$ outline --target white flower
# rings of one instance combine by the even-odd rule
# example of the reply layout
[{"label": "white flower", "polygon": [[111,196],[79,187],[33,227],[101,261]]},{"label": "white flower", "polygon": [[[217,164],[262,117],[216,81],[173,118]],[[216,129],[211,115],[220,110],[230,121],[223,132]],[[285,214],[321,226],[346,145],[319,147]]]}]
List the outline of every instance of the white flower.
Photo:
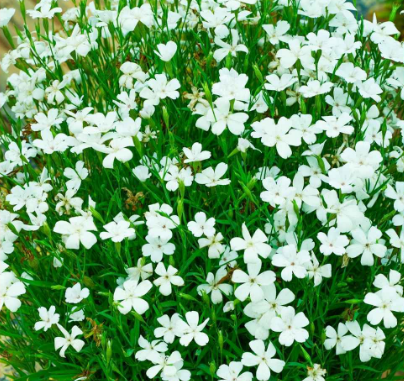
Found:
[{"label": "white flower", "polygon": [[367,78],[367,73],[363,70],[358,67],[355,67],[353,63],[349,62],[347,63],[342,63],[341,65],[336,72],[336,75],[343,78],[346,82],[351,83],[355,83],[359,81],[365,81]]},{"label": "white flower", "polygon": [[315,97],[315,96],[324,94],[329,93],[334,85],[333,83],[329,82],[321,83],[320,81],[316,80],[312,80],[308,82],[306,86],[302,86],[299,88],[299,92],[306,98],[310,98]]},{"label": "white flower", "polygon": [[127,137],[125,138],[121,138],[113,139],[110,143],[109,147],[105,147],[102,151],[108,154],[103,160],[103,164],[104,168],[112,169],[114,164],[115,159],[123,163],[124,163],[132,159],[133,155],[132,151],[125,147],[130,147],[135,146],[131,137]]},{"label": "white flower", "polygon": [[0,10],[0,28],[2,28],[6,26],[14,15],[15,13],[15,9],[11,8],[3,8],[1,9]]},{"label": "white flower", "polygon": [[14,246],[12,242],[5,240],[0,240],[0,261],[5,261],[8,259],[8,255],[14,252]]},{"label": "white flower", "polygon": [[292,127],[297,130],[301,132],[302,138],[307,144],[311,144],[315,143],[316,139],[316,135],[322,132],[316,125],[312,125],[312,121],[313,119],[312,115],[308,114],[294,114],[290,119],[292,123]]},{"label": "white flower", "polygon": [[39,11],[37,9],[31,10],[27,10],[27,13],[34,19],[38,18],[40,19],[44,18],[51,19],[55,16],[56,13],[58,13],[62,12],[62,8],[58,7],[51,9],[53,4],[45,2],[46,3],[42,4]]},{"label": "white flower", "polygon": [[175,99],[179,97],[179,92],[177,91],[180,87],[180,82],[176,79],[168,80],[165,74],[156,74],[154,79],[149,79],[146,83],[147,87],[143,87],[139,95],[141,98],[146,99],[145,104],[150,105],[157,106],[160,102],[161,99],[167,99],[165,98]]},{"label": "white flower", "polygon": [[404,182],[396,182],[395,186],[395,190],[390,184],[387,184],[387,188],[385,192],[386,197],[395,200],[394,205],[394,209],[399,212],[403,212],[404,210]]},{"label": "white flower", "polygon": [[123,283],[122,287],[116,287],[114,294],[114,301],[119,302],[118,309],[122,314],[127,314],[133,309],[139,314],[141,315],[149,309],[149,304],[145,300],[141,298],[149,292],[152,287],[152,283],[150,281],[146,280],[139,283],[137,280],[128,280]]},{"label": "white flower", "polygon": [[77,190],[80,188],[81,182],[81,181],[86,179],[87,178],[89,173],[83,161],[77,161],[75,167],[75,169],[69,168],[65,168],[63,175],[69,179],[66,183],[67,188],[69,189],[73,189]]},{"label": "white flower", "polygon": [[238,138],[237,150],[243,153],[247,152],[247,150],[251,148],[252,149],[261,152],[261,151],[256,148],[255,147],[248,139],[240,138]]},{"label": "white flower", "polygon": [[221,47],[215,51],[213,56],[216,61],[220,62],[230,54],[234,57],[237,57],[237,52],[243,52],[248,53],[248,48],[244,45],[239,43],[239,32],[235,29],[231,29],[231,45],[225,42],[218,36],[216,36],[214,41],[216,45]]},{"label": "white flower", "polygon": [[261,267],[262,265],[260,261],[259,262],[247,264],[248,274],[241,270],[237,269],[233,272],[232,279],[233,283],[243,283],[235,290],[235,296],[241,301],[245,301],[249,295],[252,302],[258,302],[264,298],[264,294],[263,290],[260,286],[266,286],[270,284],[275,282],[276,278],[275,273],[269,270],[264,272],[260,273]]},{"label": "white flower", "polygon": [[331,326],[327,326],[325,331],[327,338],[324,342],[324,345],[327,350],[331,350],[332,348],[336,347],[336,354],[339,355],[346,353],[346,351],[343,347],[342,344],[342,340],[343,336],[347,334],[348,330],[345,324],[339,322],[338,327],[338,332],[332,327]]},{"label": "white flower", "polygon": [[228,165],[224,163],[219,163],[214,170],[212,167],[204,169],[201,173],[197,173],[195,177],[195,181],[199,184],[204,185],[208,187],[212,187],[220,185],[227,185],[231,183],[230,179],[222,179],[228,168]]},{"label": "white flower", "polygon": [[389,273],[389,278],[382,274],[378,274],[375,278],[373,285],[378,288],[382,290],[390,290],[395,292],[402,297],[403,293],[403,286],[400,285],[401,279],[401,273],[397,271],[391,269]]},{"label": "white flower", "polygon": [[[371,327],[365,324],[362,331],[357,321],[347,321],[346,325],[348,329],[351,334],[343,336],[341,342],[342,346],[345,351],[351,351],[359,346],[360,348],[359,355],[360,353],[360,360],[363,362],[367,362],[373,357],[372,348],[376,343],[373,339],[377,335],[377,331]],[[381,339],[385,335],[378,335]]]},{"label": "white flower", "polygon": [[211,152],[207,151],[202,151],[202,145],[197,142],[192,145],[191,149],[189,149],[185,147],[183,148],[184,154],[188,158],[184,160],[184,163],[198,162],[206,160],[210,158],[211,156]]},{"label": "white flower", "polygon": [[208,252],[209,259],[210,258],[219,258],[221,254],[225,251],[225,247],[221,242],[223,239],[223,235],[220,233],[218,233],[213,235],[206,238],[199,238],[198,243],[200,248],[209,247]]},{"label": "white flower", "polygon": [[207,218],[206,214],[203,212],[199,212],[195,214],[195,221],[192,221],[188,222],[187,226],[189,230],[190,230],[194,237],[200,237],[203,235],[210,237],[214,235],[215,234],[215,230],[214,226],[215,224],[215,220],[213,217],[208,219]]},{"label": "white flower", "polygon": [[83,309],[77,310],[75,309],[77,308],[73,308],[72,312],[69,316],[69,322],[79,322],[84,320],[85,318],[84,311]]},{"label": "white flower", "polygon": [[140,334],[138,341],[139,346],[143,349],[136,352],[135,356],[136,360],[141,361],[151,360],[159,356],[161,353],[165,353],[168,349],[167,344],[159,340],[155,340],[151,342],[149,342]]},{"label": "white flower", "polygon": [[382,235],[381,231],[375,227],[364,226],[361,228],[359,228],[352,231],[351,234],[353,238],[350,245],[346,249],[347,253],[350,258],[355,258],[361,254],[361,264],[364,266],[373,266],[374,262],[374,255],[382,259],[385,256],[387,249],[383,244],[379,243],[380,238],[381,240]]},{"label": "white flower", "polygon": [[295,244],[291,244],[286,246],[281,247],[272,258],[272,264],[277,267],[282,267],[283,269],[281,273],[281,276],[283,280],[288,282],[292,280],[292,276],[294,275],[298,278],[304,278],[307,274],[305,264],[310,261],[310,253],[306,250],[300,250],[298,253]]},{"label": "white flower", "polygon": [[65,297],[66,303],[70,303],[75,304],[82,302],[81,301],[89,296],[89,289],[87,288],[81,288],[81,284],[80,283],[76,283],[73,287],[70,287],[66,289],[65,293]]},{"label": "white flower", "polygon": [[59,321],[60,315],[56,313],[55,314],[56,309],[55,306],[51,306],[48,311],[45,307],[42,307],[38,308],[39,315],[41,319],[41,320],[35,323],[34,329],[37,331],[42,329],[46,332],[53,324],[57,324]]},{"label": "white flower", "polygon": [[370,323],[374,325],[378,325],[383,320],[384,328],[393,328],[397,326],[397,320],[391,311],[398,312],[404,312],[404,298],[400,297],[396,292],[390,289],[383,289],[375,293],[367,293],[364,300],[365,303],[377,307],[368,313],[367,318]]},{"label": "white flower", "polygon": [[60,124],[64,121],[62,120],[64,119],[59,117],[59,110],[57,109],[51,109],[48,111],[48,115],[44,115],[46,114],[40,112],[34,117],[37,122],[38,123],[35,123],[31,124],[31,129],[34,131],[38,131],[49,130],[53,127],[60,127]]},{"label": "white flower", "polygon": [[287,21],[283,20],[281,20],[277,22],[276,26],[272,25],[273,24],[262,25],[263,30],[264,29],[268,36],[269,40],[270,43],[274,45],[278,44],[280,41],[285,42],[287,42],[290,36],[286,34],[289,30],[290,29],[290,25]]},{"label": "white flower", "polygon": [[240,362],[233,361],[228,364],[230,365],[223,364],[219,367],[216,373],[220,380],[221,381],[252,381],[253,376],[252,373],[248,372],[241,373],[244,365]]},{"label": "white flower", "polygon": [[192,171],[190,167],[179,169],[176,165],[171,165],[167,172],[161,171],[160,176],[167,182],[166,185],[167,190],[172,191],[176,191],[180,186],[182,184],[187,187],[191,186],[194,178],[192,174]]},{"label": "white flower", "polygon": [[230,101],[224,98],[220,98],[215,101],[215,109],[209,109],[206,115],[206,119],[211,125],[212,133],[216,135],[221,135],[226,128],[227,127],[232,134],[238,136],[243,133],[245,128],[244,124],[248,119],[248,114],[239,112],[240,113],[232,113],[231,108]]},{"label": "white flower", "polygon": [[146,264],[142,259],[143,258],[139,258],[137,262],[137,266],[125,269],[126,273],[128,274],[128,278],[126,279],[137,281],[140,279],[144,280],[150,277],[153,273],[153,267],[151,263]]},{"label": "white flower", "polygon": [[220,82],[213,85],[212,89],[212,93],[220,97],[229,101],[231,100],[235,100],[234,106],[235,110],[242,110],[246,108],[245,102],[249,103],[250,97],[250,93],[249,89],[245,87],[249,77],[245,74],[239,74],[233,69],[222,68],[219,72]]},{"label": "white flower", "polygon": [[155,274],[157,274],[161,276],[152,282],[158,287],[161,294],[167,296],[171,294],[172,290],[171,284],[178,286],[184,286],[184,280],[180,276],[176,275],[178,270],[170,265],[165,269],[164,265],[161,261],[155,268]]},{"label": "white flower", "polygon": [[261,141],[265,146],[272,147],[276,146],[277,151],[280,156],[285,159],[293,155],[290,146],[297,146],[301,145],[301,139],[302,135],[300,131],[292,129],[292,122],[284,117],[281,117],[276,125],[274,120],[270,118],[266,118],[258,122],[254,122],[251,126],[254,130],[251,135],[252,137],[261,139]]},{"label": "white flower", "polygon": [[371,78],[367,80],[368,81],[358,83],[357,86],[362,97],[366,99],[371,98],[376,102],[380,102],[382,97],[378,96],[383,93],[383,91],[379,85],[376,82],[374,78]]},{"label": "white flower", "polygon": [[157,355],[153,355],[150,359],[155,365],[147,370],[146,374],[150,379],[154,379],[161,370],[161,380],[168,381],[188,381],[191,375],[189,371],[181,369],[184,363],[179,352],[175,351],[169,356],[164,355],[166,354],[158,353]]},{"label": "white flower", "polygon": [[292,39],[294,40],[288,41],[289,49],[281,49],[277,51],[276,57],[280,59],[281,66],[287,69],[291,68],[299,59],[304,68],[312,68],[314,65],[314,60],[311,54],[311,49],[307,46],[302,46],[301,42],[297,39]]},{"label": "white flower", "polygon": [[188,346],[193,339],[199,346],[205,346],[209,341],[208,335],[202,332],[209,320],[209,318],[205,320],[202,324],[199,324],[199,313],[195,311],[190,311],[185,314],[186,322],[180,318],[177,323],[177,331],[180,338],[180,344],[184,346]]},{"label": "white flower", "polygon": [[309,336],[308,331],[303,328],[310,323],[302,311],[296,315],[293,307],[286,307],[281,310],[280,317],[274,317],[271,321],[271,329],[276,332],[281,332],[279,339],[280,344],[287,346],[291,346],[294,341],[301,343],[306,341]]},{"label": "white flower", "polygon": [[177,50],[177,46],[175,42],[171,41],[167,42],[169,43],[163,44],[158,44],[157,47],[158,50],[154,52],[160,57],[161,60],[168,62],[172,59],[175,54]]},{"label": "white flower", "polygon": [[[26,290],[24,284],[15,277],[14,273],[10,272],[2,272],[3,268],[0,267],[0,311],[4,304],[11,312],[15,312],[21,307],[21,302],[18,298],[18,296],[25,294]],[[4,263],[0,262],[0,265]]]},{"label": "white flower", "polygon": [[276,354],[276,350],[273,344],[270,341],[266,350],[265,349],[265,343],[261,340],[254,340],[249,343],[249,345],[253,353],[247,352],[243,353],[241,361],[243,365],[248,366],[258,366],[257,370],[256,375],[257,380],[262,381],[266,381],[270,379],[271,375],[271,371],[278,373],[282,372],[285,365],[285,362],[281,360],[273,358]]},{"label": "white flower", "polygon": [[114,243],[121,242],[126,238],[129,238],[135,236],[135,229],[130,227],[130,222],[123,219],[117,222],[113,221],[103,226],[106,232],[100,232],[100,238],[103,240],[111,239]]},{"label": "white flower", "polygon": [[260,194],[261,199],[266,202],[269,202],[271,206],[276,207],[274,206],[278,205],[282,207],[286,205],[287,201],[291,201],[296,191],[295,187],[290,187],[291,180],[285,176],[281,176],[276,180],[272,177],[268,177],[263,180],[262,184],[266,190]]},{"label": "white flower", "polygon": [[270,83],[266,83],[265,86],[266,89],[278,92],[280,92],[291,86],[298,81],[298,78],[297,78],[293,75],[285,73],[281,77],[280,79],[276,74],[272,74],[266,77],[266,80]]},{"label": "white flower", "polygon": [[243,238],[234,238],[230,241],[230,245],[232,250],[237,251],[244,250],[244,259],[245,263],[256,263],[260,261],[259,256],[266,258],[268,257],[271,251],[271,247],[267,243],[268,239],[266,235],[258,228],[252,236],[251,236],[244,222],[242,228],[242,232]]},{"label": "white flower", "polygon": [[400,249],[400,258],[402,263],[404,263],[404,229],[401,230],[400,237],[394,229],[390,229],[386,231],[386,233],[390,238],[390,244],[394,247]]},{"label": "white flower", "polygon": [[306,262],[305,264],[309,279],[314,279],[314,286],[317,286],[321,284],[322,280],[322,278],[331,278],[332,274],[332,266],[331,264],[327,264],[320,266],[320,265],[317,259],[313,253],[312,253],[310,262]]},{"label": "white flower", "polygon": [[207,284],[198,285],[197,290],[198,294],[201,295],[203,290],[207,294],[211,294],[212,303],[217,304],[222,303],[223,299],[222,293],[228,296],[233,292],[233,288],[230,284],[224,283],[227,275],[227,269],[223,266],[217,270],[215,277],[210,271],[208,274],[206,280]]},{"label": "white flower", "polygon": [[134,85],[134,80],[138,80],[143,82],[149,77],[144,73],[139,65],[133,62],[126,61],[121,65],[120,70],[123,74],[119,79],[119,83],[120,87],[125,87],[128,89],[133,89]]},{"label": "white flower", "polygon": [[146,257],[150,256],[152,262],[156,263],[157,262],[161,262],[163,258],[163,254],[168,255],[172,255],[175,250],[175,244],[170,243],[168,239],[162,239],[159,237],[152,237],[148,234],[145,239],[148,243],[142,246],[142,254]]},{"label": "white flower", "polygon": [[349,243],[347,236],[341,234],[337,228],[333,227],[328,230],[327,236],[325,233],[321,232],[317,234],[317,237],[322,244],[321,244],[320,248],[320,252],[327,256],[334,254],[340,256],[346,253],[346,247]]},{"label": "white flower", "polygon": [[245,308],[244,312],[247,314],[248,310],[252,311],[260,316],[260,323],[265,329],[269,330],[271,326],[271,322],[274,317],[279,315],[286,305],[291,303],[295,298],[295,296],[292,291],[287,288],[283,288],[277,296],[276,287],[274,283],[267,286],[263,286],[262,288],[264,292],[264,299],[256,303],[251,303]]},{"label": "white flower", "polygon": [[345,113],[343,113],[337,117],[333,116],[324,116],[323,119],[325,121],[318,121],[315,126],[325,131],[327,136],[331,138],[337,137],[341,134],[351,135],[354,131],[353,127],[347,124],[352,121],[353,118],[349,115]]},{"label": "white flower", "polygon": [[151,174],[148,167],[143,165],[138,165],[140,166],[136,166],[132,171],[135,176],[140,180],[138,181],[144,182],[151,177]]},{"label": "white flower", "polygon": [[118,22],[121,27],[124,34],[125,35],[134,30],[139,22],[150,28],[153,23],[153,12],[149,3],[145,3],[140,7],[136,7],[131,9],[127,6],[123,7],[121,11],[118,18]]},{"label": "white flower", "polygon": [[178,313],[174,313],[171,317],[171,319],[168,315],[164,315],[156,319],[161,326],[154,330],[154,335],[157,339],[163,337],[164,341],[169,344],[173,343],[176,336],[177,330],[177,323],[180,318]]},{"label": "white flower", "polygon": [[313,367],[308,367],[308,377],[307,377],[302,381],[326,381],[324,377],[327,372],[326,370],[322,369],[320,365],[315,363]]},{"label": "white flower", "polygon": [[66,248],[71,249],[79,249],[80,243],[87,249],[90,249],[97,241],[96,236],[89,231],[96,231],[97,229],[93,221],[92,217],[88,218],[83,217],[79,216],[80,217],[70,217],[69,222],[65,221],[58,221],[55,226],[53,230],[55,232],[63,235],[63,237]]},{"label": "white flower", "polygon": [[71,329],[71,334],[65,329],[60,325],[58,323],[58,327],[62,333],[63,333],[64,337],[56,337],[54,340],[55,350],[59,350],[61,347],[60,353],[59,353],[61,357],[66,358],[65,353],[67,349],[71,346],[75,349],[76,352],[80,352],[83,347],[85,343],[82,339],[76,339],[76,337],[83,334],[82,330],[78,326],[73,326],[72,331]]},{"label": "white flower", "polygon": [[323,221],[324,225],[327,218],[327,214],[332,214],[336,215],[336,223],[337,227],[341,232],[345,233],[354,229],[358,227],[360,223],[363,223],[364,218],[363,214],[359,208],[355,199],[351,199],[345,200],[341,203],[338,196],[337,192],[334,190],[330,191],[324,188],[321,195],[327,206],[327,209],[322,210],[318,210],[318,218]]}]

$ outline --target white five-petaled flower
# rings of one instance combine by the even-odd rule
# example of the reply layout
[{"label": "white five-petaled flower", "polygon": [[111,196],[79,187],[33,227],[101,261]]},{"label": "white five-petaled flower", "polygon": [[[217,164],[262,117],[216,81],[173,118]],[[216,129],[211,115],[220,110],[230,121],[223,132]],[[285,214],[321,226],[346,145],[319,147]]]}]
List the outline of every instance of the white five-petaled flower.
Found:
[{"label": "white five-petaled flower", "polygon": [[202,331],[209,321],[209,317],[201,324],[199,324],[199,313],[195,311],[190,311],[185,314],[186,321],[179,319],[177,323],[177,331],[180,338],[180,344],[184,346],[188,346],[193,340],[200,346],[205,346],[209,341],[209,336]]},{"label": "white five-petaled flower", "polygon": [[374,255],[382,259],[385,255],[388,248],[378,241],[383,237],[381,231],[374,226],[370,227],[366,225],[361,228],[355,229],[351,232],[353,239],[350,245],[346,248],[347,253],[350,258],[355,258],[361,254],[361,264],[364,266],[373,266],[374,262]]},{"label": "white five-petaled flower", "polygon": [[324,345],[327,350],[331,350],[332,348],[336,347],[336,354],[339,355],[346,353],[346,351],[342,345],[342,337],[348,333],[348,329],[345,324],[339,322],[338,327],[338,331],[336,331],[333,327],[329,326],[327,326],[325,331],[327,338],[324,342]]},{"label": "white five-petaled flower", "polygon": [[86,249],[90,249],[97,241],[96,236],[90,231],[96,231],[97,229],[93,221],[93,217],[85,217],[80,216],[76,217],[70,217],[69,222],[65,221],[58,221],[55,226],[53,230],[57,233],[61,234],[64,240],[66,248],[71,249],[79,249],[81,243]]},{"label": "white five-petaled flower", "polygon": [[142,246],[142,252],[143,256],[148,257],[150,256],[152,262],[161,262],[163,258],[163,254],[166,255],[172,255],[175,250],[175,245],[169,242],[169,239],[163,239],[159,237],[153,237],[148,234],[145,238],[148,243]]},{"label": "white five-petaled flower", "polygon": [[255,138],[260,138],[262,143],[266,146],[271,147],[275,146],[279,155],[285,159],[293,155],[290,146],[300,146],[301,143],[302,133],[297,130],[292,128],[292,121],[284,117],[281,117],[276,125],[274,120],[270,118],[266,118],[260,121],[254,122],[251,126],[253,129],[251,136]]},{"label": "white five-petaled flower", "polygon": [[70,303],[75,304],[79,303],[84,299],[88,297],[90,293],[88,288],[81,288],[81,284],[80,283],[76,283],[73,287],[70,287],[66,289],[65,293],[65,297],[66,303]]},{"label": "white five-petaled flower", "polygon": [[11,312],[15,312],[21,307],[21,302],[18,298],[18,296],[23,295],[26,291],[25,284],[18,280],[17,279],[13,272],[2,272],[8,266],[0,261],[0,312],[4,304]]},{"label": "white five-petaled flower", "polygon": [[39,316],[41,319],[40,321],[36,322],[34,327],[36,332],[43,328],[45,332],[54,324],[60,323],[59,322],[60,315],[55,313],[56,309],[56,307],[55,306],[51,306],[48,311],[45,307],[40,307],[38,308]]},{"label": "white five-petaled flower", "polygon": [[306,250],[300,250],[298,253],[296,246],[292,244],[285,246],[278,249],[277,253],[272,257],[272,264],[277,267],[282,267],[283,269],[281,273],[281,276],[283,280],[288,282],[292,280],[292,276],[294,275],[298,278],[304,278],[307,274],[307,270],[305,264],[310,261],[310,253]]},{"label": "white five-petaled flower", "polygon": [[215,220],[213,217],[208,219],[205,213],[203,212],[199,212],[195,214],[195,221],[190,221],[187,225],[189,230],[190,230],[194,237],[200,237],[203,235],[210,237],[214,235],[215,234],[215,230],[214,226],[215,224]]},{"label": "white five-petaled flower", "polygon": [[258,302],[264,298],[264,292],[261,286],[266,286],[270,284],[275,282],[276,276],[274,272],[269,270],[261,273],[260,272],[262,264],[261,261],[254,263],[248,263],[247,265],[248,273],[241,270],[237,269],[233,272],[232,279],[233,283],[240,283],[242,284],[236,288],[235,295],[240,301],[245,301],[249,295],[252,302]]},{"label": "white five-petaled flower", "polygon": [[168,315],[164,315],[156,319],[161,326],[154,330],[154,335],[157,339],[163,337],[164,341],[169,344],[173,343],[175,338],[177,334],[177,323],[180,318],[178,313],[174,313],[171,317],[171,319]]},{"label": "white five-petaled flower", "polygon": [[309,335],[308,331],[304,328],[310,323],[306,316],[305,316],[303,312],[295,313],[294,307],[286,307],[282,309],[279,317],[274,317],[271,322],[271,329],[276,332],[280,332],[279,340],[280,344],[287,346],[291,346],[295,340],[300,343],[304,342],[308,339]]},{"label": "white five-petaled flower", "polygon": [[209,109],[206,115],[206,120],[211,125],[212,133],[216,135],[221,135],[226,128],[234,135],[238,136],[242,134],[245,128],[244,124],[248,119],[248,114],[241,112],[236,113],[232,112],[231,107],[230,101],[224,98],[220,98],[215,101],[215,109]]},{"label": "white five-petaled flower", "polygon": [[186,157],[184,161],[184,163],[198,162],[209,159],[211,156],[211,152],[207,151],[202,151],[202,144],[201,144],[197,142],[192,145],[191,149],[184,147],[183,150]]},{"label": "white five-petaled flower", "polygon": [[291,86],[298,81],[298,78],[293,75],[285,73],[280,77],[279,78],[276,74],[272,74],[266,77],[268,83],[265,84],[265,88],[268,90],[277,91],[275,92],[280,92]]},{"label": "white five-petaled flower", "polygon": [[172,288],[171,284],[179,287],[184,285],[184,280],[180,276],[176,275],[178,271],[177,269],[170,265],[166,269],[163,263],[159,262],[155,269],[156,274],[161,276],[152,282],[158,287],[161,294],[168,297],[172,292]]},{"label": "white five-petaled flower", "polygon": [[231,44],[225,42],[218,36],[216,36],[214,41],[220,48],[215,51],[213,56],[216,61],[220,62],[230,54],[230,55],[237,58],[237,52],[241,52],[248,53],[248,48],[244,45],[239,43],[239,32],[235,29],[231,29],[231,40],[232,38]]},{"label": "white five-petaled flower", "polygon": [[75,352],[80,352],[83,347],[85,343],[83,340],[75,338],[78,336],[83,334],[82,330],[78,326],[73,326],[70,334],[65,328],[58,324],[58,327],[62,333],[63,333],[64,337],[56,337],[54,340],[55,350],[61,349],[59,353],[61,357],[66,357],[65,354],[66,350],[71,346],[77,351]]},{"label": "white five-petaled flower", "polygon": [[378,325],[382,320],[385,328],[393,328],[397,326],[397,319],[391,311],[403,313],[404,311],[404,299],[395,292],[395,290],[385,288],[375,293],[369,293],[365,295],[364,303],[377,307],[368,313],[367,318],[370,323],[374,325]]},{"label": "white five-petaled flower", "polygon": [[228,364],[222,364],[219,368],[216,373],[220,380],[221,381],[252,381],[253,376],[251,372],[247,372],[241,373],[244,365],[240,362],[233,361]]},{"label": "white five-petaled flower", "polygon": [[317,234],[317,237],[321,243],[320,252],[327,256],[334,254],[340,256],[346,253],[346,247],[349,243],[347,236],[341,234],[337,228],[333,227],[328,230],[327,236],[325,233],[321,232]]},{"label": "white five-petaled flower", "polygon": [[224,283],[223,279],[226,279],[227,273],[226,267],[222,265],[217,271],[215,276],[213,273],[209,272],[206,279],[207,284],[202,284],[197,287],[198,294],[202,294],[203,291],[207,294],[211,294],[212,303],[215,304],[221,303],[223,301],[223,297],[222,293],[226,295],[230,295],[234,289],[230,284]]},{"label": "white five-petaled flower", "polygon": [[254,340],[249,343],[250,348],[254,353],[248,352],[243,353],[241,361],[243,365],[251,367],[252,366],[258,366],[256,373],[256,378],[260,381],[266,381],[270,379],[271,375],[271,371],[278,373],[282,372],[285,365],[284,361],[274,358],[276,350],[273,344],[270,341],[266,350],[265,345],[262,340]]},{"label": "white five-petaled flower", "polygon": [[252,237],[249,232],[244,222],[242,228],[242,232],[243,238],[233,238],[230,242],[231,249],[235,251],[239,251],[244,250],[244,259],[245,263],[255,263],[260,261],[259,256],[266,258],[268,257],[271,251],[271,248],[269,244],[267,244],[268,239],[266,235],[259,229],[256,230]]},{"label": "white five-petaled flower", "polygon": [[212,167],[204,169],[201,173],[197,173],[195,177],[195,181],[199,184],[204,185],[208,187],[212,187],[220,185],[227,185],[231,183],[230,179],[222,179],[228,168],[228,165],[224,163],[219,163],[214,170]]},{"label": "white five-petaled flower", "polygon": [[385,275],[381,274],[378,274],[375,278],[373,285],[378,288],[382,290],[390,290],[396,292],[399,296],[403,296],[403,286],[400,285],[401,280],[402,276],[401,273],[395,270],[390,270],[388,279]]},{"label": "white five-petaled flower", "polygon": [[155,340],[151,342],[147,341],[141,334],[138,340],[139,345],[142,349],[136,352],[135,356],[136,360],[141,361],[151,360],[153,358],[157,357],[161,353],[165,353],[168,349],[167,344],[159,340]]},{"label": "white five-petaled flower", "polygon": [[117,222],[113,221],[105,225],[104,226],[105,232],[100,232],[100,238],[104,240],[111,239],[114,243],[121,242],[126,238],[133,237],[135,234],[135,229],[130,227],[130,222],[123,219]]},{"label": "white five-petaled flower", "polygon": [[140,315],[147,311],[149,308],[149,304],[142,297],[147,294],[152,287],[152,283],[150,281],[146,280],[139,283],[137,280],[128,280],[123,283],[122,287],[117,287],[114,293],[114,300],[119,302],[118,309],[122,314],[127,314],[133,309]]}]

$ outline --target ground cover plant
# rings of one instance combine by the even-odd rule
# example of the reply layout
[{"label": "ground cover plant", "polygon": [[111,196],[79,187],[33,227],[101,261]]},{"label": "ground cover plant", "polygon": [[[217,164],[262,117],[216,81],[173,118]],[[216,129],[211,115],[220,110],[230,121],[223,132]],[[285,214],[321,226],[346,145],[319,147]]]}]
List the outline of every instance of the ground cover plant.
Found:
[{"label": "ground cover plant", "polygon": [[[1,115],[0,306],[0,360],[13,368],[12,380],[149,380],[179,381],[198,380],[247,381],[253,380],[318,381],[397,379],[396,373],[403,369],[404,159],[403,155],[404,47],[393,21],[402,15],[395,5],[389,22],[365,21],[357,15],[354,5],[344,0],[149,0],[75,1],[64,14],[57,1],[42,0],[30,11],[21,0],[19,10],[26,21],[24,30],[12,30],[7,26],[15,9],[0,9],[0,26],[13,49],[1,60],[1,69],[9,73],[6,90],[0,94]],[[35,20],[35,30],[27,28],[28,19]]]}]

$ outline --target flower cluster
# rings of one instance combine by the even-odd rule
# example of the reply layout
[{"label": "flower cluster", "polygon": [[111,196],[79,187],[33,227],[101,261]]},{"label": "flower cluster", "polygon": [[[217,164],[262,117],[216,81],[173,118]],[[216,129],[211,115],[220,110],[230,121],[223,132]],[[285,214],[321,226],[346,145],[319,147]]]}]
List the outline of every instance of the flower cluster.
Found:
[{"label": "flower cluster", "polygon": [[1,69],[9,74],[0,97],[1,128],[0,175],[0,324],[2,357],[21,378],[68,380],[152,380],[175,381],[204,380],[236,381],[301,380],[308,381],[377,379],[402,369],[404,308],[404,114],[404,46],[393,20],[401,14],[395,5],[388,22],[362,20],[351,2],[344,0],[123,0],[95,1],[75,0],[64,13],[57,0],[39,0],[32,10],[19,1],[24,27],[14,39],[7,25],[16,10],[0,8],[0,26],[12,49],[1,59]]}]

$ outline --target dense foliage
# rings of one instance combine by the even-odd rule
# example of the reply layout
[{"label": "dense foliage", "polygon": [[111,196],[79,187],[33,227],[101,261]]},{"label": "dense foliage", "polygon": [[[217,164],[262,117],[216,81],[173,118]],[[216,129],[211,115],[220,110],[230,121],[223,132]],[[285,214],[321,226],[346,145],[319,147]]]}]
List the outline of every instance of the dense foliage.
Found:
[{"label": "dense foliage", "polygon": [[[15,380],[201,380],[248,381],[255,380],[318,381],[395,379],[396,372],[404,368],[403,324],[404,202],[403,110],[404,100],[404,46],[392,21],[401,14],[395,6],[390,22],[364,21],[357,15],[354,5],[344,0],[112,0],[87,2],[76,0],[64,14],[55,0],[42,0],[30,11],[19,1],[25,26],[15,34],[7,26],[15,10],[0,9],[0,26],[13,49],[1,61],[2,70],[9,73],[6,91],[0,94],[1,117],[0,304],[0,360],[13,367]],[[35,19],[35,30],[28,30],[27,18]]]}]

